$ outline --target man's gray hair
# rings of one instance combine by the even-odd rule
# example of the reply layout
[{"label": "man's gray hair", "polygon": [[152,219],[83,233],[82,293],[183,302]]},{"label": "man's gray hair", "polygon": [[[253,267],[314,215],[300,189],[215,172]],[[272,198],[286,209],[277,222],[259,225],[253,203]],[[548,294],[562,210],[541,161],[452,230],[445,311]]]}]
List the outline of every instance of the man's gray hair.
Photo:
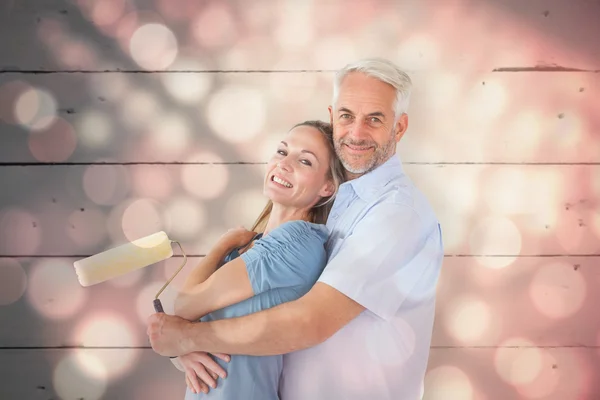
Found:
[{"label": "man's gray hair", "polygon": [[345,76],[353,72],[360,72],[390,85],[396,90],[396,99],[393,107],[394,111],[394,121],[398,120],[402,114],[407,112],[412,88],[412,82],[410,77],[396,65],[390,61],[382,58],[367,58],[348,64],[336,73],[334,80],[333,93],[333,105],[335,108],[341,84]]}]

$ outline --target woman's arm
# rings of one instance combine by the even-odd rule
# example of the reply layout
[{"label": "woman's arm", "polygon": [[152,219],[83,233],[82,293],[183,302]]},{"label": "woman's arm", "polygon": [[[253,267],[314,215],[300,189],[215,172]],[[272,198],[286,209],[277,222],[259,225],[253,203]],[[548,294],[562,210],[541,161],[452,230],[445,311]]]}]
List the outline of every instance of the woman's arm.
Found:
[{"label": "woman's arm", "polygon": [[[200,318],[208,313],[239,302],[253,296],[254,292],[246,269],[246,265],[242,258],[238,257],[224,265],[209,276],[202,282],[197,281],[179,294],[175,301],[175,314],[185,319],[192,321]],[[216,257],[209,259],[204,269],[196,275],[198,279],[203,277],[202,273],[209,271],[213,266],[216,270],[215,263]]]},{"label": "woman's arm", "polygon": [[222,248],[217,244],[199,263],[189,274],[186,278],[182,287],[181,292],[190,292],[195,286],[204,282],[217,270],[225,257],[227,250]]},{"label": "woman's arm", "polygon": [[[202,285],[218,268],[227,254],[235,248],[240,247],[250,242],[256,233],[240,228],[236,228],[230,230],[222,236],[209,252],[189,274],[186,279],[179,294],[175,300],[175,314],[183,318],[189,319],[188,316],[192,315],[197,316],[197,312],[190,313],[190,306],[189,302],[193,299],[195,301],[202,300],[198,294]],[[210,307],[210,310],[200,314],[197,319],[209,312],[218,309]],[[200,310],[205,310],[205,307]]]}]

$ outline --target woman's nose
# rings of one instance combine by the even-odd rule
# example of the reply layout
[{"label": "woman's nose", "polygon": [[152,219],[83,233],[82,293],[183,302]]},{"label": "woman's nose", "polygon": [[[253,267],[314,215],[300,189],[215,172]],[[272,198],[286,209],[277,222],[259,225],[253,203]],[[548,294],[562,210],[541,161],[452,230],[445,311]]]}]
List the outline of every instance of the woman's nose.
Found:
[{"label": "woman's nose", "polygon": [[288,162],[284,160],[282,160],[277,163],[277,167],[283,171],[288,172],[292,171],[291,170],[291,168]]}]

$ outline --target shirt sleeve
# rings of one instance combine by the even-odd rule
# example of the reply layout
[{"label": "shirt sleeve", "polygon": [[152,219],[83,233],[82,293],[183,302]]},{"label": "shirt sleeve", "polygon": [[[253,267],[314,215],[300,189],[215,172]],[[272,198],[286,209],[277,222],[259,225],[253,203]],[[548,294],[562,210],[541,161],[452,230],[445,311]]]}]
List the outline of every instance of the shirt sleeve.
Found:
[{"label": "shirt sleeve", "polygon": [[287,287],[303,287],[314,284],[325,266],[326,260],[326,253],[324,245],[328,235],[325,225],[310,224],[304,221],[290,221],[280,226],[256,242],[251,249],[240,255],[245,263],[249,278],[255,295],[273,289]]},{"label": "shirt sleeve", "polygon": [[318,280],[325,283],[346,295],[380,317],[387,320],[394,316],[397,310],[421,279],[433,279],[438,275],[429,273],[428,269],[439,268],[443,255],[439,225],[435,220],[424,222],[411,206],[389,203],[379,205],[369,211],[345,240],[336,255],[331,259]]}]

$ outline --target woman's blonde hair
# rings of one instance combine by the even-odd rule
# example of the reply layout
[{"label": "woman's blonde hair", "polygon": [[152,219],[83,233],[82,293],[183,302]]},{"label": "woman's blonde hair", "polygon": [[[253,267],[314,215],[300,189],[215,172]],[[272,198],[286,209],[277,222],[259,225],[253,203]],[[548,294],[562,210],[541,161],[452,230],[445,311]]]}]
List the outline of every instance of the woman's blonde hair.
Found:
[{"label": "woman's blonde hair", "polygon": [[[335,152],[333,137],[333,130],[331,124],[317,120],[308,120],[295,125],[289,130],[302,126],[312,127],[318,130],[325,138],[330,156],[330,162],[327,177],[332,180],[335,188],[334,192],[331,196],[323,198],[313,206],[309,212],[309,222],[321,224],[325,224],[340,184],[344,182],[344,168]],[[250,230],[261,234],[265,229],[272,210],[273,204],[270,199]]]}]

